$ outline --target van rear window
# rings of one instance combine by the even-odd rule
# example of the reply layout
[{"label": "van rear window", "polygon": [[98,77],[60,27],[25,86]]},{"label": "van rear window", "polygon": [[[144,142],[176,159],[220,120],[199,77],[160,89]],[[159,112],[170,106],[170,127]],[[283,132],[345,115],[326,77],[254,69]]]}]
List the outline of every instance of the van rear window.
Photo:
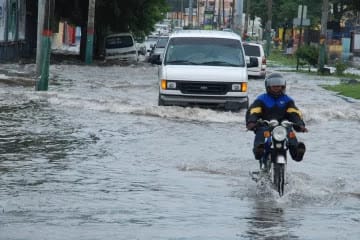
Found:
[{"label": "van rear window", "polygon": [[133,40],[131,36],[115,36],[113,37],[108,37],[106,40],[106,48],[108,49],[121,48],[130,47],[134,45],[134,44]]},{"label": "van rear window", "polygon": [[248,45],[244,44],[243,46],[244,46],[245,55],[248,56],[255,56],[259,57],[261,56],[260,49],[258,46]]}]

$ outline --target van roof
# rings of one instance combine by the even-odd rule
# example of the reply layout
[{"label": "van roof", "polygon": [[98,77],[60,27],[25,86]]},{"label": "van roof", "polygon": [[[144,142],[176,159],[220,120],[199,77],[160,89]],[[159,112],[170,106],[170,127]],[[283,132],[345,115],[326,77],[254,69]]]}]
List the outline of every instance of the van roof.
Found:
[{"label": "van roof", "polygon": [[170,38],[177,37],[195,37],[214,38],[218,38],[235,39],[241,41],[241,39],[239,35],[233,32],[220,31],[214,30],[183,30],[181,31],[175,32],[170,35]]},{"label": "van roof", "polygon": [[106,38],[110,37],[121,36],[129,36],[133,37],[134,36],[130,33],[128,32],[122,32],[124,33],[119,33],[107,35]]}]

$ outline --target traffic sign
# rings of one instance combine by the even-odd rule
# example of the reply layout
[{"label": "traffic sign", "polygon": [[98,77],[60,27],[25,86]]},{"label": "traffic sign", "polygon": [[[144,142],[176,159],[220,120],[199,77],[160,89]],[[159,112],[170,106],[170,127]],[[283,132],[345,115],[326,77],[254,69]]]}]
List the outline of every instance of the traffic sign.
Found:
[{"label": "traffic sign", "polygon": [[[301,19],[299,18],[294,18],[293,21],[293,25],[296,26],[300,26],[301,24]],[[302,19],[302,26],[309,26],[310,24],[310,19]]]}]

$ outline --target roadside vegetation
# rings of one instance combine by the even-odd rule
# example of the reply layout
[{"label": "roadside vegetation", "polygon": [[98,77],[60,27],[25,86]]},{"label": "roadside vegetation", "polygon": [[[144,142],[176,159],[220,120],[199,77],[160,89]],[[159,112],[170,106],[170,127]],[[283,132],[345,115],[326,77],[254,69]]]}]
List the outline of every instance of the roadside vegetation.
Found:
[{"label": "roadside vegetation", "polygon": [[[306,62],[306,60],[300,60],[301,64],[299,64],[299,68],[298,72],[306,73],[312,75],[321,75],[325,77],[328,76],[335,76],[341,79],[345,79],[340,82],[339,84],[335,85],[327,85],[321,86],[325,89],[336,92],[341,95],[357,99],[360,99],[360,75],[350,73],[346,73],[347,65],[341,62],[337,62],[334,64],[335,70],[334,74],[329,75],[323,74],[316,71],[309,71],[309,63]],[[292,71],[296,71],[295,68],[297,64],[297,59],[295,55],[291,56],[286,56],[282,50],[276,49],[272,49],[270,56],[268,58],[268,65],[271,66],[278,66],[278,65],[290,67],[295,67]],[[315,58],[310,56],[309,58],[311,59]]]},{"label": "roadside vegetation", "polygon": [[331,85],[322,86],[324,89],[329,90],[336,92],[341,95],[348,97],[354,98],[356,99],[360,99],[360,81],[350,81],[346,82],[343,82],[337,85],[335,85],[329,86]]}]

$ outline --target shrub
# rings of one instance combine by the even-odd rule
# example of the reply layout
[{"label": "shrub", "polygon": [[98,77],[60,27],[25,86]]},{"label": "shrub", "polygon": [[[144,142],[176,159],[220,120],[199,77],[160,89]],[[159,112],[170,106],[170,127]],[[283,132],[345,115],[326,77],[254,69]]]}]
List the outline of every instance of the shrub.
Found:
[{"label": "shrub", "polygon": [[319,53],[319,49],[317,47],[308,45],[302,45],[300,48],[299,47],[295,53],[296,57],[304,61],[310,65],[311,66],[316,66],[318,62]]},{"label": "shrub", "polygon": [[345,70],[346,70],[348,66],[346,66],[348,65],[339,61],[336,61],[335,66],[336,70],[335,71],[336,75],[343,75]]}]

